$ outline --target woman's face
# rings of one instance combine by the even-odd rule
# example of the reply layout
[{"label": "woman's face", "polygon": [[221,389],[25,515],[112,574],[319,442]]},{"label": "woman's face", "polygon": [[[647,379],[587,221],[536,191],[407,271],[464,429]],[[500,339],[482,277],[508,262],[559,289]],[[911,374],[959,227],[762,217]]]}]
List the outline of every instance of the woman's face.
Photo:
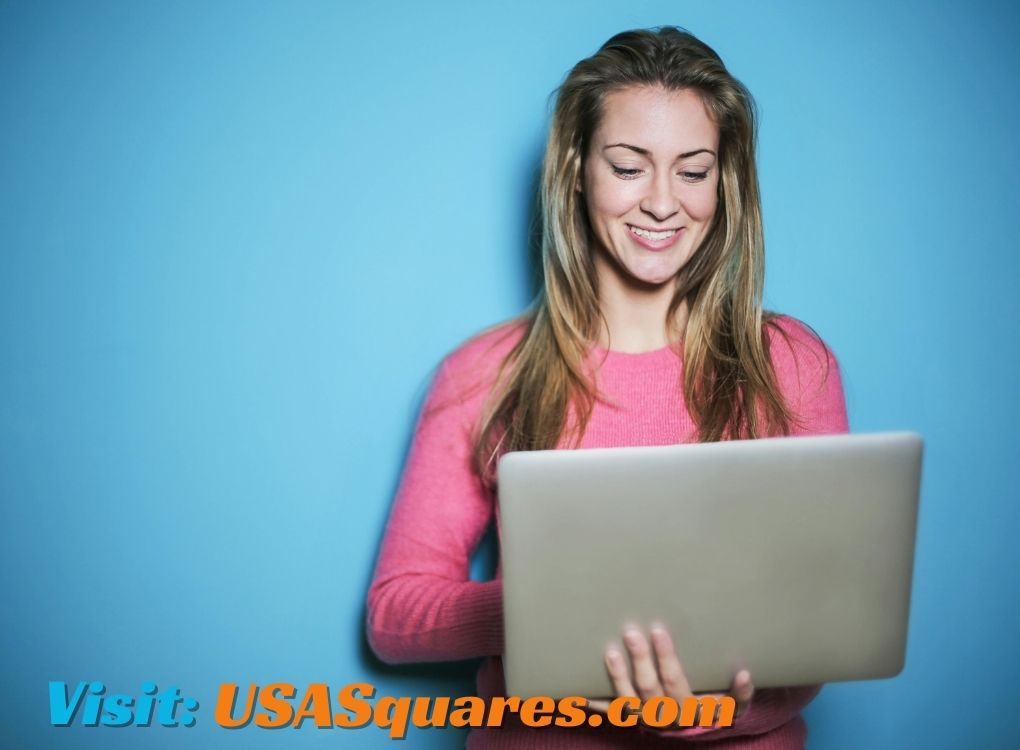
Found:
[{"label": "woman's face", "polygon": [[604,97],[601,121],[591,139],[583,170],[583,190],[589,218],[596,242],[594,262],[601,291],[609,284],[661,288],[674,280],[707,235],[717,206],[719,132],[698,95],[690,91],[669,92],[662,88],[641,86],[618,90]]}]

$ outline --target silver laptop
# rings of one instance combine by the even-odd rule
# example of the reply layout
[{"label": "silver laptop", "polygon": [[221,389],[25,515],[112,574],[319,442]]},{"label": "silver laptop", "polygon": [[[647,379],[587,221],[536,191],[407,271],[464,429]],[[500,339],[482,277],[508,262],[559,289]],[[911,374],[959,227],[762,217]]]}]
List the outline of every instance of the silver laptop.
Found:
[{"label": "silver laptop", "polygon": [[748,668],[757,688],[894,676],[904,665],[923,441],[913,433],[891,433],[767,439],[673,446],[520,452],[504,455],[498,468],[505,631],[504,668],[511,695],[604,696],[614,693],[602,661],[606,645],[619,640],[625,624],[666,623],[694,691],[726,690],[737,670]]}]

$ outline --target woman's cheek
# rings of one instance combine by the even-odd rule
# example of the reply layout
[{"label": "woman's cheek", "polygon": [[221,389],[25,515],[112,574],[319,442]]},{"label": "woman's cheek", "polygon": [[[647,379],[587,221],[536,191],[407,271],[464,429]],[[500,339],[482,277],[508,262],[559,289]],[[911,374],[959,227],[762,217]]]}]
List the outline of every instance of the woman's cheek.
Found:
[{"label": "woman's cheek", "polygon": [[706,221],[710,219],[714,216],[718,202],[716,195],[716,190],[714,186],[709,189],[703,190],[694,195],[688,197],[686,204],[687,212],[690,217],[698,221]]}]

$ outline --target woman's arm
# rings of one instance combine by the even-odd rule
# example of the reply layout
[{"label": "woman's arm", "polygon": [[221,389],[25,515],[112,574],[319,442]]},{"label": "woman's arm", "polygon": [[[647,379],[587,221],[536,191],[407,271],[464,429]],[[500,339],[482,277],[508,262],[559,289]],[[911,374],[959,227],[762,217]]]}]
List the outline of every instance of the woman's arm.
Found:
[{"label": "woman's arm", "polygon": [[468,374],[456,353],[443,362],[433,382],[417,425],[386,529],[367,603],[367,634],[370,645],[381,660],[392,663],[453,660],[500,654],[503,646],[501,581],[476,582],[469,580],[470,557],[493,516],[493,500],[471,468],[471,424],[481,400],[464,396]]}]

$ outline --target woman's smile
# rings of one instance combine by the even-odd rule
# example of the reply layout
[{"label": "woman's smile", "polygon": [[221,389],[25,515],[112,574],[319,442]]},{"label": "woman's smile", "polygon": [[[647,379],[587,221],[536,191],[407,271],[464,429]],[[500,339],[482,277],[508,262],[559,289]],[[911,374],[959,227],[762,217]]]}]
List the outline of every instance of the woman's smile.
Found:
[{"label": "woman's smile", "polygon": [[667,249],[672,246],[675,242],[681,238],[683,229],[679,228],[660,230],[652,230],[628,224],[628,227],[635,241],[641,246],[653,251],[661,251]]}]

